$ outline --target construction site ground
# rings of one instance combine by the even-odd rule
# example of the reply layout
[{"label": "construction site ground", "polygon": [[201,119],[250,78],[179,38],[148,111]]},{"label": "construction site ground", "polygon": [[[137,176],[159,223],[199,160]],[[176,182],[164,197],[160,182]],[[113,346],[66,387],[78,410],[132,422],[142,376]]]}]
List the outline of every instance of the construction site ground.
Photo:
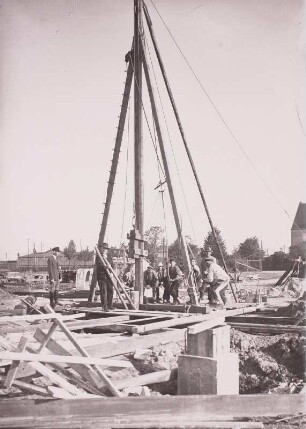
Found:
[{"label": "construction site ground", "polygon": [[[231,328],[231,351],[239,353],[239,370],[240,374],[239,385],[240,394],[297,394],[303,390],[305,378],[306,338],[304,334],[291,333],[275,334],[262,333],[258,334],[252,334]],[[185,340],[176,342],[169,342],[165,344],[158,344],[152,347],[141,348],[129,353],[114,358],[128,361],[132,363],[131,368],[105,368],[105,373],[111,380],[118,381],[158,371],[172,371],[174,376],[167,381],[145,386],[132,386],[122,389],[125,396],[148,396],[177,395],[177,379],[175,375],[179,355],[186,353]],[[246,290],[255,292],[260,290],[262,295],[267,296],[267,301],[263,308],[281,313],[283,309],[289,308],[296,300],[296,293],[281,287],[277,288],[272,287],[281,273],[261,272],[259,280],[253,280],[246,276],[244,282],[239,286]],[[75,334],[87,344],[93,344],[98,340],[115,342],[127,336],[123,333],[103,332],[96,330],[85,329]],[[19,387],[13,386],[9,388],[0,385],[0,399],[45,399],[45,396],[30,392]],[[23,305],[18,296],[10,293],[3,286],[0,290],[0,314],[4,314]],[[306,427],[305,417],[297,416],[289,422],[284,419],[277,422],[273,419],[265,419],[265,427],[270,428]],[[31,338],[32,332],[17,333],[18,325],[8,323],[0,325],[0,335],[12,341],[17,345],[21,335]],[[80,298],[73,298],[73,289],[67,285],[66,290],[70,290],[68,299],[63,291],[61,299],[62,309],[69,310],[81,305],[87,301],[86,297]],[[47,379],[38,375],[22,379],[26,382],[32,381],[35,385],[45,387],[48,383]],[[42,308],[50,302],[44,293],[43,296],[38,296],[35,303],[35,307]],[[180,296],[185,297],[186,291],[181,289]],[[62,340],[59,333],[56,340]],[[18,326],[23,329],[25,323]],[[13,286],[7,288],[12,292]]]}]

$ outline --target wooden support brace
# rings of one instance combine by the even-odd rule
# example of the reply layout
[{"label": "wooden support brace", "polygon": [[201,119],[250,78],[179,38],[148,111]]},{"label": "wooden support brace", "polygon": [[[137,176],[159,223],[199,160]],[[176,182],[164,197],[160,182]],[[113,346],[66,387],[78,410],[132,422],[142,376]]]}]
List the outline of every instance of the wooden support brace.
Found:
[{"label": "wooden support brace", "polygon": [[[90,357],[88,353],[83,347],[79,345],[77,341],[74,337],[72,333],[65,325],[60,319],[57,319],[57,322],[62,331],[66,334],[67,337],[72,343],[82,356],[86,357]],[[93,365],[93,367],[98,374],[102,380],[106,385],[113,395],[120,397],[122,397],[121,393],[115,386],[112,382],[97,365]],[[49,306],[45,306],[46,310],[52,313],[53,309]]]},{"label": "wooden support brace", "polygon": [[[4,386],[8,388],[11,387],[14,381],[15,377],[17,373],[20,362],[20,360],[14,360],[11,365],[5,380],[4,385]],[[16,352],[20,352],[21,353],[25,350],[27,343],[27,338],[25,337],[21,337],[20,341],[16,349]]]}]

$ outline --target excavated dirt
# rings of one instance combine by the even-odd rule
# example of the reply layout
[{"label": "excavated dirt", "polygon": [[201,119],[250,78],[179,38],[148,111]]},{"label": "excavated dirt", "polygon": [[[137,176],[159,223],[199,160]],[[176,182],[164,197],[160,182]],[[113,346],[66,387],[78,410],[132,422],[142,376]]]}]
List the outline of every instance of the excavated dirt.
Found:
[{"label": "excavated dirt", "polygon": [[295,334],[287,334],[270,336],[266,335],[256,335],[248,334],[232,329],[231,342],[232,351],[239,353],[240,363],[240,393],[297,393],[302,389],[305,378],[306,337]]}]

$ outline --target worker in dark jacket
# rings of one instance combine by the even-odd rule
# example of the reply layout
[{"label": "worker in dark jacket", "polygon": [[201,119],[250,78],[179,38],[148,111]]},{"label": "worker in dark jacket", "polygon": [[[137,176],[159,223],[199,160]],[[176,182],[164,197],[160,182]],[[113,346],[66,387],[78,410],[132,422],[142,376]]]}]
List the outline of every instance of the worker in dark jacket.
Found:
[{"label": "worker in dark jacket", "polygon": [[159,262],[158,265],[157,273],[158,283],[158,288],[163,287],[164,289],[163,298],[163,302],[165,303],[169,303],[170,301],[170,286],[167,271],[166,267],[165,269],[162,262]]},{"label": "worker in dark jacket", "polygon": [[148,286],[152,288],[152,294],[154,304],[158,299],[159,301],[159,295],[158,280],[157,275],[152,266],[149,265],[145,271],[144,274],[144,286],[148,288]]},{"label": "worker in dark jacket", "polygon": [[179,291],[179,287],[183,280],[183,275],[180,269],[176,264],[175,260],[174,259],[170,259],[169,264],[169,276],[170,288],[170,293],[173,298],[173,305],[178,304],[180,303],[178,297]]},{"label": "worker in dark jacket", "polygon": [[57,257],[60,252],[60,251],[59,247],[55,247],[51,249],[53,253],[52,255],[47,261],[48,271],[50,286],[50,293],[49,291],[50,299],[50,305],[53,309],[54,308],[56,304],[60,304],[59,301],[59,285],[61,277],[61,269]]},{"label": "worker in dark jacket", "polygon": [[[100,291],[101,300],[102,308],[105,311],[114,310],[113,303],[113,284],[111,280],[112,273],[111,273],[110,269],[105,266],[102,262],[98,254],[97,253],[96,257],[97,279]],[[110,263],[108,256],[108,247],[107,243],[102,243],[104,244],[98,246],[98,249],[102,256]]]}]

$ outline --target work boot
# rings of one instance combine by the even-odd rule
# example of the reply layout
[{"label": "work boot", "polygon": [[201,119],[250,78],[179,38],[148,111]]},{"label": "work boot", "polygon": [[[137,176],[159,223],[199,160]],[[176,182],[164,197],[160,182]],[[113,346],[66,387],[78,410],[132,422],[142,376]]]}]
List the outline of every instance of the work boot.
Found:
[{"label": "work boot", "polygon": [[50,307],[53,309],[55,306],[54,296],[54,292],[49,291],[51,292],[49,292],[50,303]]},{"label": "work boot", "polygon": [[59,291],[56,290],[54,293],[54,300],[56,305],[62,305],[59,301]]}]

